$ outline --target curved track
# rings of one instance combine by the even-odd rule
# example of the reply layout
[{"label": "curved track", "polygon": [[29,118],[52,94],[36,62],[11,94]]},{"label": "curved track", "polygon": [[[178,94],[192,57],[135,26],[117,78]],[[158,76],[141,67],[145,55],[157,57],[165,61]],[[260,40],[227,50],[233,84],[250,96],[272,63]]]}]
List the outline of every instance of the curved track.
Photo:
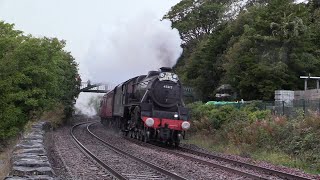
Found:
[{"label": "curved track", "polygon": [[128,140],[137,144],[138,144],[151,147],[157,149],[159,149],[168,153],[173,154],[180,157],[206,165],[210,167],[217,168],[236,174],[247,177],[253,179],[262,179],[264,180],[268,178],[264,178],[258,175],[256,175],[252,173],[239,170],[232,167],[226,166],[220,164],[207,161],[200,159],[187,155],[181,153],[177,151],[161,147],[151,144],[145,143],[135,139],[127,138],[126,139]]},{"label": "curved track", "polygon": [[290,174],[285,172],[278,171],[273,169],[263,167],[247,163],[234,160],[211,154],[201,152],[185,148],[179,147],[178,150],[186,153],[194,155],[211,159],[215,159],[220,161],[224,161],[238,166],[246,167],[246,168],[255,170],[263,172],[266,174],[268,174],[279,177],[285,179],[304,180],[313,180],[310,178],[304,177],[297,175]]},{"label": "curved track", "polygon": [[[84,151],[91,157],[96,161],[103,167],[113,174],[116,178],[121,179],[172,179],[185,180],[185,178],[173,173],[155,165],[145,161],[137,157],[131,155],[107,142],[106,142],[94,134],[89,129],[90,125],[94,124],[97,122],[91,123],[85,122],[87,123],[81,123],[74,126],[71,131],[72,136],[75,140],[79,146]],[[86,128],[87,132],[89,133],[95,138],[104,144],[104,146],[105,146],[121,156],[122,158],[131,159],[131,160],[139,163],[149,167],[150,170],[145,170],[147,171],[137,173],[127,172],[121,172],[115,168],[114,168],[110,165],[107,164],[101,160],[87,149],[75,136],[73,132],[75,128],[79,126],[84,124],[88,124]]]},{"label": "curved track", "polygon": [[[227,171],[254,179],[268,179],[277,178],[293,180],[311,180],[313,179],[280,171],[251,164],[230,159],[215,155],[201,152],[185,148],[179,147],[175,149],[170,149],[161,147],[153,144],[145,143],[135,139],[127,138],[126,139],[130,141],[144,146],[148,146],[152,148],[159,149],[168,153],[188,159],[197,162],[213,167],[222,169]],[[220,161],[226,163],[231,164],[231,166],[227,165],[223,165],[209,161],[211,160]],[[256,173],[252,173],[252,171],[257,172],[261,172],[259,173],[264,175],[257,175]],[[244,168],[250,171],[243,170]]]},{"label": "curved track", "polygon": [[84,122],[86,123],[81,123],[77,124],[72,127],[70,132],[72,137],[76,143],[79,149],[83,151],[85,155],[91,158],[97,162],[100,165],[108,171],[115,177],[120,180],[126,180],[127,178],[113,169],[113,168],[103,162],[96,156],[90,151],[75,137],[74,132],[75,128],[76,128],[81,125],[86,124],[89,122]]}]

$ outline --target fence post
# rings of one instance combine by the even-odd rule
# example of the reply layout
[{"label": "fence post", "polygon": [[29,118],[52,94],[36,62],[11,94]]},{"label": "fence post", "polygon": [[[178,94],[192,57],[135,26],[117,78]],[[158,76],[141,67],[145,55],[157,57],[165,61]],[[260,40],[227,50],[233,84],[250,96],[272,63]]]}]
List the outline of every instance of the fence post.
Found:
[{"label": "fence post", "polygon": [[306,114],[306,110],[305,99],[303,99],[303,107],[304,117]]},{"label": "fence post", "polygon": [[282,101],[282,112],[283,110],[282,115],[284,116],[285,115],[284,108],[284,103],[286,102]]},{"label": "fence post", "polygon": [[320,114],[320,100],[319,98],[318,107],[318,114]]}]

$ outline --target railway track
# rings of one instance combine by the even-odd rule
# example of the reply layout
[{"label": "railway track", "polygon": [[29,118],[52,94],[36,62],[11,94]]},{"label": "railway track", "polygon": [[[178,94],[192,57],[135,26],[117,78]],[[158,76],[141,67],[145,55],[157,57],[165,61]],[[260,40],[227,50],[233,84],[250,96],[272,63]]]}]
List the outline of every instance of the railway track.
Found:
[{"label": "railway track", "polygon": [[[174,155],[193,161],[201,163],[205,165],[221,169],[230,172],[254,179],[271,179],[275,178],[279,179],[298,180],[311,180],[313,179],[280,171],[251,164],[230,159],[215,155],[201,152],[185,148],[180,147],[175,149],[170,149],[161,147],[153,144],[147,143],[134,139],[126,137],[125,139],[140,145],[147,146],[157,149],[161,149],[161,150]],[[222,165],[209,160],[214,160],[227,163],[233,166],[226,165]],[[250,171],[243,170],[243,168],[244,168]],[[261,172],[259,174],[254,172]],[[263,173],[263,175],[260,174]]]},{"label": "railway track", "polygon": [[[71,130],[71,134],[73,138],[80,148],[89,156],[97,162],[104,168],[109,171],[112,175],[118,179],[172,179],[185,180],[185,178],[155,165],[145,161],[140,158],[131,155],[107,142],[106,142],[91,132],[89,128],[91,125],[96,123],[97,122],[91,123],[85,122],[87,123],[81,123],[74,126]],[[114,164],[110,164],[106,163],[90,151],[78,140],[74,134],[74,129],[80,126],[87,124],[86,127],[87,132],[93,136],[91,137],[93,137],[103,143],[103,145],[110,149],[115,153],[117,154],[119,159],[120,158],[131,159],[133,163],[134,166],[137,165],[147,166],[149,168],[143,168],[143,171],[135,172],[128,171],[124,171],[121,167],[121,163]]]},{"label": "railway track", "polygon": [[88,149],[75,137],[74,132],[75,128],[76,128],[81,125],[86,124],[88,123],[86,122],[82,123],[80,123],[75,125],[72,127],[70,132],[72,137],[76,143],[76,144],[81,151],[85,153],[84,154],[90,158],[91,158],[95,161],[105,169],[109,172],[116,178],[120,180],[126,180],[127,178],[121,174],[116,171],[111,167],[102,161]]},{"label": "railway track", "polygon": [[198,156],[210,159],[216,159],[214,160],[224,161],[238,166],[245,167],[249,169],[253,169],[257,171],[264,172],[262,173],[273,175],[284,179],[301,180],[312,180],[311,178],[303,177],[304,176],[295,175],[280,171],[255,165],[244,162],[237,161],[232,159],[226,158],[219,156],[202,152],[197,151],[185,148],[179,147],[178,150],[183,152]]}]

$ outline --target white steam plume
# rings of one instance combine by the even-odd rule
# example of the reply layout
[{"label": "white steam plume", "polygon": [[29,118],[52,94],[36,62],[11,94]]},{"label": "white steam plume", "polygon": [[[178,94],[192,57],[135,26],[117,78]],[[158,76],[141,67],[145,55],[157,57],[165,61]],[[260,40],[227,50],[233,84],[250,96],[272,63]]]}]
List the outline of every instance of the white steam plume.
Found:
[{"label": "white steam plume", "polygon": [[112,27],[102,27],[100,32],[93,41],[84,62],[89,74],[89,79],[90,79],[96,82],[103,82],[120,83],[138,75],[145,74],[151,70],[156,70],[163,66],[167,66],[172,67],[176,62],[182,52],[180,35],[177,30],[171,28],[171,22],[167,20],[160,21],[153,15],[149,13],[146,13],[137,17],[125,20]]},{"label": "white steam plume", "polygon": [[[167,20],[160,21],[156,16],[150,13],[144,13],[139,16],[120,21],[113,26],[102,26],[100,30],[91,44],[84,62],[82,62],[82,67],[86,68],[85,70],[89,76],[82,79],[89,79],[93,82],[98,82],[112,84],[118,84],[138,75],[147,74],[148,71],[152,70],[156,70],[163,66],[172,67],[176,62],[182,52],[182,48],[180,46],[182,41],[177,30],[171,28],[171,22]],[[95,114],[95,111],[91,108],[87,106],[90,98],[89,96],[97,96],[81,93],[77,101],[76,107],[86,114],[91,115]]]}]

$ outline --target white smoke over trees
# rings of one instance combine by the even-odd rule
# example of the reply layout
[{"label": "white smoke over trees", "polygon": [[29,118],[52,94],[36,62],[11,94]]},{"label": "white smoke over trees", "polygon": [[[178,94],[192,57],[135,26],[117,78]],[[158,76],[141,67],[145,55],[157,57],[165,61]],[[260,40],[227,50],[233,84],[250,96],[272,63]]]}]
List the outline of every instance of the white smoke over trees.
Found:
[{"label": "white smoke over trees", "polygon": [[150,70],[156,70],[163,66],[168,66],[172,67],[176,62],[182,52],[180,35],[177,30],[171,28],[171,22],[167,20],[160,21],[152,13],[144,13],[139,16],[120,21],[115,25],[110,27],[105,26],[101,27],[101,32],[97,33],[96,39],[93,40],[90,48],[87,54],[84,64],[88,71],[89,79],[95,82],[103,82],[120,83],[128,79],[138,75],[145,74]]},{"label": "white smoke over trees", "polygon": [[[86,68],[88,77],[81,77],[84,79],[89,79],[93,82],[99,82],[111,84],[118,84],[136,76],[144,74],[151,70],[156,70],[163,66],[172,67],[182,53],[181,40],[177,29],[172,29],[170,20],[161,20],[151,13],[145,13],[138,16],[125,19],[118,22],[113,26],[102,26],[100,30],[96,35],[95,39],[93,39],[84,61],[81,66],[82,67]],[[95,112],[89,105],[89,101],[94,95],[90,95],[81,93],[75,106],[84,113],[91,115],[95,114]]]}]

